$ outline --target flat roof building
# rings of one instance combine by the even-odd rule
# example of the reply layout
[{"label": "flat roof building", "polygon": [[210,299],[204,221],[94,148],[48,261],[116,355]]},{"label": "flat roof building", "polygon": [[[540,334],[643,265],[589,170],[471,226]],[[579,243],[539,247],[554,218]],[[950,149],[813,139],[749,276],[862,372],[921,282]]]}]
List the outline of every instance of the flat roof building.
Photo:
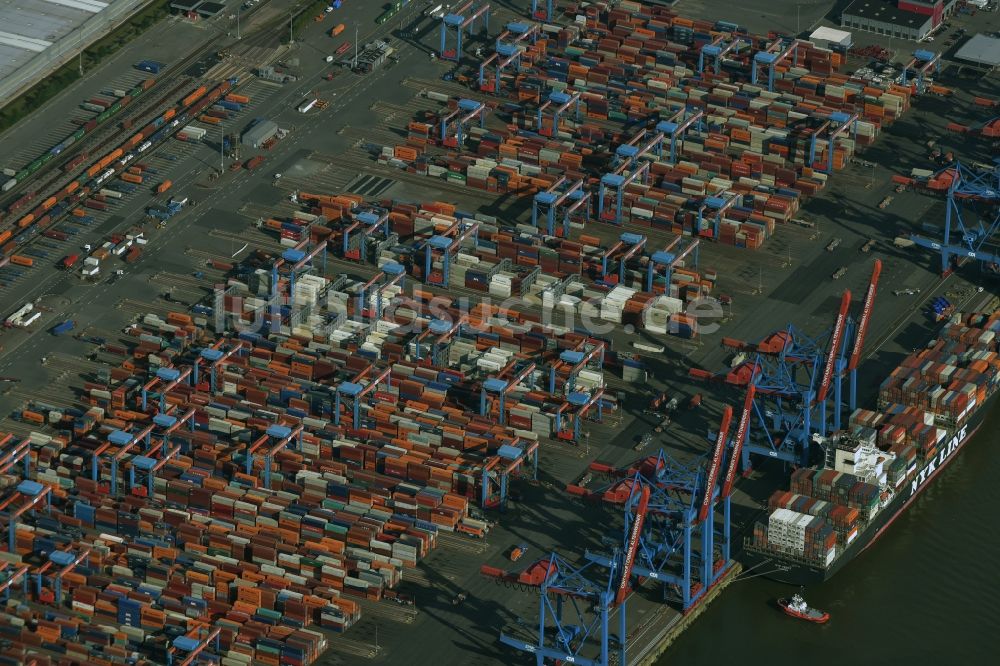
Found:
[{"label": "flat roof building", "polygon": [[1000,39],[977,33],[956,52],[954,58],[961,61],[974,63],[991,69],[1000,67]]},{"label": "flat roof building", "polygon": [[825,26],[821,26],[814,31],[809,35],[809,40],[815,44],[822,47],[829,48],[833,47],[845,49],[849,49],[852,45],[852,36],[850,32],[837,29]]},{"label": "flat roof building", "polygon": [[929,35],[933,27],[933,16],[900,9],[895,3],[884,0],[856,0],[841,14],[841,26],[865,31],[898,39],[920,40]]},{"label": "flat roof building", "polygon": [[940,26],[944,19],[953,14],[958,5],[958,0],[855,0],[841,14],[841,27],[848,27],[894,38],[919,41],[924,39]]},{"label": "flat roof building", "polygon": [[241,138],[241,143],[254,149],[259,148],[263,143],[277,135],[279,129],[277,124],[269,120],[261,120],[255,124],[244,133]]},{"label": "flat roof building", "polygon": [[0,0],[0,101],[0,108],[55,71],[91,44],[109,33],[147,4],[150,0],[40,0],[25,2],[21,0]]}]

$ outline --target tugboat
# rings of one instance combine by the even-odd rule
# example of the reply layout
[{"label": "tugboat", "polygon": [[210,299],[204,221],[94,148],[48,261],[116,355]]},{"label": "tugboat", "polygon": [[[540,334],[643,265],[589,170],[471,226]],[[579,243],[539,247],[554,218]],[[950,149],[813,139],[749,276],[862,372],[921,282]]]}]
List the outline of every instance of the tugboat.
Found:
[{"label": "tugboat", "polygon": [[826,623],[829,619],[829,614],[809,606],[800,594],[796,594],[790,599],[784,598],[778,600],[778,604],[787,615],[800,619],[820,624]]}]

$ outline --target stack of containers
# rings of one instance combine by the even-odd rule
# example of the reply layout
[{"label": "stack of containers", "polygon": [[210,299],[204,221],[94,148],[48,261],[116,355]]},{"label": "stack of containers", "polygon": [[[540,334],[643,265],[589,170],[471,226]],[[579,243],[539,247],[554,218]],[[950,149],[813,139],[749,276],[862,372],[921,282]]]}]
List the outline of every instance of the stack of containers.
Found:
[{"label": "stack of containers", "polygon": [[778,550],[798,555],[803,555],[807,538],[805,536],[806,527],[811,521],[811,517],[784,508],[773,511],[769,516],[767,531],[767,541],[768,545]]},{"label": "stack of containers", "polygon": [[[732,193],[753,199],[727,210],[719,230],[719,241],[748,248],[758,248],[774,231],[774,224],[792,219],[802,199],[816,194],[825,185],[827,164],[837,171],[845,166],[858,146],[872,143],[882,128],[908,109],[912,88],[890,84],[882,87],[838,73],[843,55],[800,40],[793,60],[778,66],[772,91],[746,81],[755,50],[743,47],[730,52],[720,75],[707,70],[695,77],[702,46],[718,35],[731,41],[733,27],[681,18],[662,8],[645,7],[631,11],[620,8],[606,12],[586,10],[584,22],[559,30],[554,40],[538,40],[507,88],[515,102],[534,106],[553,91],[581,93],[581,120],[564,119],[557,136],[547,121],[537,128],[532,109],[515,113],[515,123],[505,128],[470,128],[471,154],[427,152],[434,126],[421,117],[407,128],[414,148],[410,170],[436,177],[445,177],[493,192],[513,192],[528,195],[545,189],[561,176],[573,181],[581,175],[583,160],[599,144],[621,144],[633,138],[623,124],[657,115],[668,118],[684,107],[703,111],[702,122],[677,142],[675,155],[652,156],[652,185],[632,184],[624,194],[625,221],[633,225],[665,227],[677,231],[712,236],[712,225],[692,212],[702,197]],[[834,127],[856,112],[859,119],[832,146],[825,131],[814,137],[812,128],[826,122]],[[586,179],[596,179],[611,168],[590,167]],[[739,35],[755,44],[769,43],[769,37]],[[456,100],[440,99],[451,108]]]}]

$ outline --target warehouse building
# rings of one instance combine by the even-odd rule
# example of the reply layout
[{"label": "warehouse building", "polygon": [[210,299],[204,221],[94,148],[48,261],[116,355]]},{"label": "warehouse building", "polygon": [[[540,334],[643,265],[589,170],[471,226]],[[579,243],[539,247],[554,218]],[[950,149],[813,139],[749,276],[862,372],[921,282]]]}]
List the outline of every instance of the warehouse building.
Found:
[{"label": "warehouse building", "polygon": [[976,34],[955,53],[955,60],[976,64],[992,70],[1000,67],[1000,39],[981,34]]},{"label": "warehouse building", "polygon": [[272,121],[266,120],[261,120],[255,124],[242,135],[241,142],[242,144],[251,148],[256,149],[263,145],[267,141],[277,135],[279,129],[277,124]]},{"label": "warehouse building", "polygon": [[865,31],[893,38],[918,41],[926,38],[949,16],[957,9],[958,0],[856,0],[841,14],[841,27]]},{"label": "warehouse building", "polygon": [[47,2],[5,2],[0,5],[0,24],[4,25],[0,33],[0,109],[76,56],[89,45],[105,36],[147,4],[150,0],[60,0]]}]

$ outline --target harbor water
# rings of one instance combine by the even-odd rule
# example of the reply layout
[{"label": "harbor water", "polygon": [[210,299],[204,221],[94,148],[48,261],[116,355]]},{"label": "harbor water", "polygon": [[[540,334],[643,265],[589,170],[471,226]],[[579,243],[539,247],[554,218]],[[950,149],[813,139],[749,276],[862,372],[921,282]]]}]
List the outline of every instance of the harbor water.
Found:
[{"label": "harbor water", "polygon": [[787,617],[778,610],[776,600],[797,590],[761,577],[746,577],[732,584],[666,652],[657,665],[685,663],[712,664],[735,658],[751,666],[767,666],[785,660],[806,658],[811,666],[842,666],[846,664],[980,664],[993,662],[1000,643],[1000,571],[995,554],[1000,551],[997,515],[1000,510],[1000,456],[996,450],[1000,431],[1000,408],[995,408],[976,436],[873,546],[857,557],[828,582],[805,590],[807,602],[832,614],[828,625],[815,625]]}]

